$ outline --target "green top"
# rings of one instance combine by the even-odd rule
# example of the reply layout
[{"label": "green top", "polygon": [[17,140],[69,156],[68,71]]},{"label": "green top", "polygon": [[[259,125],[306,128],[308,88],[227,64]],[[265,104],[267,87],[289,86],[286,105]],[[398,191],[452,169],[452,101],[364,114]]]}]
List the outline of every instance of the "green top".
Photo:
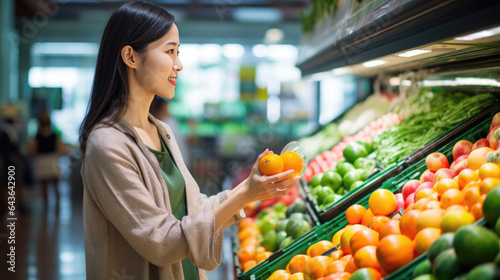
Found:
[{"label": "green top", "polygon": [[[186,195],[185,188],[185,182],[178,168],[170,154],[161,136],[160,139],[162,147],[162,151],[157,151],[148,147],[148,148],[156,157],[160,166],[162,176],[168,188],[169,198],[172,212],[177,219],[180,220],[187,215]],[[185,279],[199,279],[197,269],[189,259],[185,258],[182,262],[183,271]]]}]

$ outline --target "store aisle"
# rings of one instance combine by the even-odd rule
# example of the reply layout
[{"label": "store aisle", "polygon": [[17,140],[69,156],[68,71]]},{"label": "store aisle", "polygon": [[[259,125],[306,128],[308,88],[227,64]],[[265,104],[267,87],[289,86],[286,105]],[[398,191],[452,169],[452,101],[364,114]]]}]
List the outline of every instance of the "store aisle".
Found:
[{"label": "store aisle", "polygon": [[[85,280],[85,263],[82,216],[82,205],[81,200],[75,200],[71,194],[70,185],[66,180],[60,183],[61,200],[59,212],[56,210],[55,203],[50,204],[48,209],[44,210],[43,202],[41,197],[36,189],[27,189],[24,194],[27,207],[27,212],[19,216],[16,222],[15,236],[16,248],[16,262],[15,273],[7,271],[7,255],[10,246],[7,242],[7,216],[1,217],[0,244],[0,279],[18,280]],[[232,273],[230,233],[228,229],[226,236],[222,264],[216,270],[207,272],[209,280],[229,280],[234,278]]]},{"label": "store aisle", "polygon": [[[55,203],[51,203],[45,210],[41,197],[35,189],[28,189],[24,191],[25,197],[26,212],[18,216],[15,232],[16,252],[16,273],[6,272],[7,253],[8,247],[3,237],[0,244],[1,251],[0,260],[2,264],[1,279],[58,280],[78,280],[85,279],[85,260],[83,238],[82,211],[82,204],[71,200],[70,185],[63,180],[60,184],[61,200],[59,210],[56,209]],[[7,217],[3,216],[2,221],[2,233],[5,233]],[[52,198],[49,190],[49,202]]]}]

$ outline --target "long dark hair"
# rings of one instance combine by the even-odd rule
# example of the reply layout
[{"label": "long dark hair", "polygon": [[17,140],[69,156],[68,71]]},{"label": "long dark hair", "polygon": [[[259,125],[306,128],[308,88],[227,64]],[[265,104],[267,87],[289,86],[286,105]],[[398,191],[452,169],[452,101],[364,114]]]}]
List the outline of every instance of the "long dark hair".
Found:
[{"label": "long dark hair", "polygon": [[121,49],[129,44],[137,53],[145,53],[149,44],[163,37],[170,29],[174,22],[174,17],[163,8],[154,4],[138,1],[124,4],[112,14],[105,28],[99,49],[88,111],[82,123],[80,130],[80,145],[83,157],[85,153],[88,136],[95,125],[105,118],[112,117],[108,125],[115,123],[119,116],[123,115],[126,107],[129,94],[126,66],[121,57]]}]

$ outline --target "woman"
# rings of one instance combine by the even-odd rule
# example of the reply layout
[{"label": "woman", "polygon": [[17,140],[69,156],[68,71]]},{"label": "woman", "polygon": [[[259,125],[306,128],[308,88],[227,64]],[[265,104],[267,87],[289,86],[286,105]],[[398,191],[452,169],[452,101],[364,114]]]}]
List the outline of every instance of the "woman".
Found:
[{"label": "woman", "polygon": [[299,176],[283,180],[294,171],[288,171],[272,176],[263,176],[258,169],[258,161],[270,151],[266,150],[258,158],[249,177],[232,190],[209,198],[199,192],[199,188],[183,162],[178,146],[169,127],[148,114],[148,109],[155,95],[165,98],[173,98],[177,79],[182,66],[178,56],[179,42],[178,30],[173,18],[167,11],[155,5],[141,2],[132,2],[124,5],[115,11],[110,18],[104,31],[98,56],[89,109],[82,125],[80,139],[84,158],[81,172],[84,185],[84,232],[86,252],[87,279],[110,279],[128,277],[127,279],[207,279],[204,270],[213,270],[220,264],[223,238],[223,230],[244,217],[241,209],[252,202],[286,194],[298,184]]},{"label": "woman", "polygon": [[44,208],[48,209],[48,185],[52,184],[54,188],[56,203],[56,209],[59,209],[59,179],[61,175],[60,172],[59,159],[62,155],[69,154],[70,150],[61,140],[57,134],[52,131],[50,115],[47,112],[43,111],[38,116],[38,132],[35,138],[29,143],[27,148],[28,154],[35,156],[35,171],[36,177],[40,183],[42,188],[42,193],[44,201]]}]

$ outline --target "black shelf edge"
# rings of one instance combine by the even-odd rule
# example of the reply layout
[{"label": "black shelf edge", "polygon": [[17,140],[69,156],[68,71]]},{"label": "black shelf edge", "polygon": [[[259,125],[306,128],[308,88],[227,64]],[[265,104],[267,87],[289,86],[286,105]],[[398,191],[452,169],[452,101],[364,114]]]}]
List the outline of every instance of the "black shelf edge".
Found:
[{"label": "black shelf edge", "polygon": [[303,76],[336,68],[356,64],[424,45],[441,41],[467,33],[498,25],[500,25],[500,1],[489,0],[485,1],[459,0],[442,1],[438,0],[413,0],[375,20],[298,64]]}]

